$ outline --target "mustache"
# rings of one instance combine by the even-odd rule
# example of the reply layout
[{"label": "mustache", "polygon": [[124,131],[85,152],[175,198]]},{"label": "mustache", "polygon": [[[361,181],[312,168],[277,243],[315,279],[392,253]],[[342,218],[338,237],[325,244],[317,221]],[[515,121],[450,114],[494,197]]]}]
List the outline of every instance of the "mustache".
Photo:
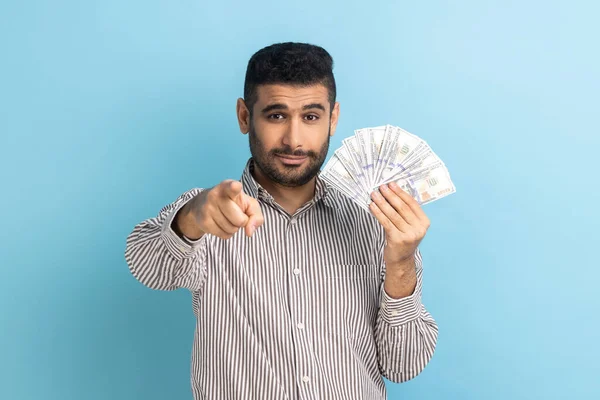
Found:
[{"label": "mustache", "polygon": [[285,147],[287,148],[279,148],[271,150],[270,153],[273,155],[284,155],[300,157],[308,157],[313,158],[317,157],[317,154],[313,151],[306,151],[298,150],[294,151],[289,147]]}]

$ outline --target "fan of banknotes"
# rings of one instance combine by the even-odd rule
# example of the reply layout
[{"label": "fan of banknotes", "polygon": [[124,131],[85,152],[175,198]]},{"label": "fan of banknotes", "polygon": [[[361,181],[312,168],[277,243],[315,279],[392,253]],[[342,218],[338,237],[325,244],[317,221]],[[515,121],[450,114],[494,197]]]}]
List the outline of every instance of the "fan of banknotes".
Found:
[{"label": "fan of banknotes", "polygon": [[398,127],[386,125],[356,130],[355,135],[343,140],[343,144],[330,159],[322,170],[320,177],[346,195],[364,209],[369,212],[370,196],[373,191],[378,191],[379,185],[395,182],[421,205],[435,201],[457,191],[445,165],[424,140]]}]

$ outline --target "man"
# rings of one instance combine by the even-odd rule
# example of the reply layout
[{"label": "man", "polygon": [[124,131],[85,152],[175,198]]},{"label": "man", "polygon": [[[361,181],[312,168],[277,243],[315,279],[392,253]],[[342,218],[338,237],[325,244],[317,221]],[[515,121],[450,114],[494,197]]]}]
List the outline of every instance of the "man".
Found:
[{"label": "man", "polygon": [[381,195],[374,195],[369,214],[318,177],[340,114],[331,57],[322,47],[297,43],[280,43],[264,48],[252,56],[247,67],[243,99],[237,100],[237,116],[241,132],[249,135],[251,156],[240,181],[227,180],[209,189],[192,189],[161,210],[157,217],[139,223],[128,238],[125,256],[132,274],[143,284],[156,290],[190,289],[197,321],[192,356],[191,384],[195,399],[336,399],[386,399],[383,376],[394,382],[404,382],[420,373],[432,357],[437,339],[437,324],[421,303],[422,267],[419,245],[430,224],[417,202],[395,185],[381,187]]}]

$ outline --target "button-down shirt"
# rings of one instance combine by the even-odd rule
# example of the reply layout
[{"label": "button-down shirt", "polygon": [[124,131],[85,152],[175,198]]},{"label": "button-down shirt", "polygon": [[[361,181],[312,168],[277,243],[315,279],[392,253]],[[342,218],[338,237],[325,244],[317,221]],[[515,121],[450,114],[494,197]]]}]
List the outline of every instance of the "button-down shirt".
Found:
[{"label": "button-down shirt", "polygon": [[161,210],[157,216],[139,223],[128,236],[125,257],[133,276],[147,287],[160,290],[190,289],[197,322],[192,352],[191,384],[194,399],[227,400],[281,400],[285,399],[324,400],[386,399],[384,377],[398,383],[411,379],[422,371],[433,355],[438,331],[436,323],[421,302],[423,265],[420,250],[416,250],[417,285],[413,295],[399,299],[390,298],[383,288],[385,265],[383,260],[384,230],[375,218],[317,176],[314,197],[290,216],[253,177],[251,158],[241,178],[244,192],[258,200],[264,217],[264,224],[249,238],[242,229],[227,241],[207,233],[197,241],[190,241],[177,235],[172,228],[173,216],[203,188],[190,189]]}]

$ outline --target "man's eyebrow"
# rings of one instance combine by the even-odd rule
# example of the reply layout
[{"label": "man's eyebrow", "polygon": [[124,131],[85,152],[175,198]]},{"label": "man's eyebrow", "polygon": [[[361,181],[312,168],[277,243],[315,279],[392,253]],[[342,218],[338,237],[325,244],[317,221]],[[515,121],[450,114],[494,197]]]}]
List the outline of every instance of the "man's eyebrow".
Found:
[{"label": "man's eyebrow", "polygon": [[311,104],[310,104],[303,106],[303,110],[315,109],[319,109],[323,111],[326,111],[324,106],[322,104],[318,103],[313,103]]},{"label": "man's eyebrow", "polygon": [[[271,111],[276,110],[288,110],[288,106],[282,103],[275,103],[267,106],[260,111],[264,114],[265,114]],[[310,104],[305,105],[301,108],[305,111],[306,110],[315,109],[319,109],[323,111],[326,111],[325,106],[320,103],[312,103]]]},{"label": "man's eyebrow", "polygon": [[280,103],[276,103],[269,105],[262,109],[261,113],[267,113],[273,110],[286,110],[288,109],[287,105]]}]

